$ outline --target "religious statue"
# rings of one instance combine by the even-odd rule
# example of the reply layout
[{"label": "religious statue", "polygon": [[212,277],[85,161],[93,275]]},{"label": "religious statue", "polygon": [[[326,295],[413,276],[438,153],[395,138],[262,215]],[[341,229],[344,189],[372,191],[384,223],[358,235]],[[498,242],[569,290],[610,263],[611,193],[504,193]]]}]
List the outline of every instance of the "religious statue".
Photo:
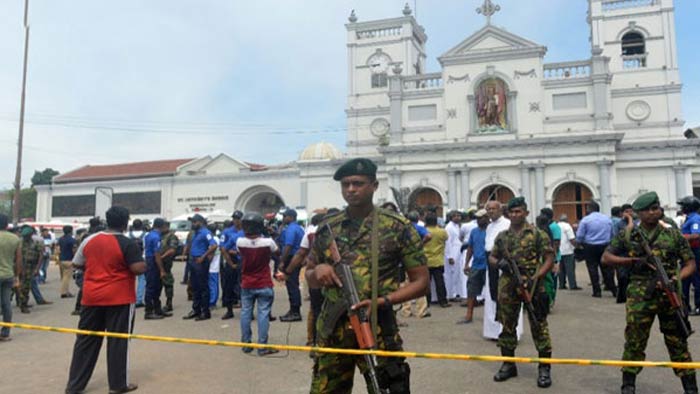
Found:
[{"label": "religious statue", "polygon": [[507,129],[507,120],[507,105],[506,86],[502,80],[495,78],[491,78],[482,82],[477,89],[476,96],[476,111],[479,123],[479,128],[486,129]]}]

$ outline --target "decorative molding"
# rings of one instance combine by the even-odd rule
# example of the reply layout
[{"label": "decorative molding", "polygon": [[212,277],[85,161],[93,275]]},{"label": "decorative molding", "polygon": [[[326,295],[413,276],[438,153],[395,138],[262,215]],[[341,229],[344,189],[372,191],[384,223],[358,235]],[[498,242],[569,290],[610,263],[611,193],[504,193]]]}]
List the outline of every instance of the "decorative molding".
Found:
[{"label": "decorative molding", "polygon": [[448,84],[452,84],[458,82],[467,82],[471,81],[469,73],[466,73],[466,74],[460,77],[457,77],[450,75],[447,82]]},{"label": "decorative molding", "polygon": [[669,85],[664,85],[618,89],[611,90],[611,98],[617,98],[630,97],[654,95],[663,95],[673,93],[681,93],[683,84],[667,84]]},{"label": "decorative molding", "polygon": [[447,118],[448,119],[453,119],[457,117],[457,109],[455,108],[450,108],[446,110]]},{"label": "decorative molding", "polygon": [[[576,115],[546,116],[543,122],[546,124],[553,124],[575,122],[585,122],[594,120],[594,114],[578,114]],[[612,119],[612,115],[608,118]]]},{"label": "decorative molding", "polygon": [[[562,88],[583,87],[593,86],[593,77],[586,77],[584,78],[558,79],[546,80],[541,80],[541,85],[546,89]],[[612,74],[609,75],[612,76]]]},{"label": "decorative molding", "polygon": [[425,98],[442,98],[444,94],[444,88],[437,88],[433,89],[414,90],[406,91],[402,91],[402,97],[406,99]]},{"label": "decorative molding", "polygon": [[514,75],[513,79],[519,79],[522,77],[524,77],[537,78],[537,74],[535,69],[534,68],[528,71],[514,71]]},{"label": "decorative molding", "polygon": [[496,50],[485,52],[477,52],[447,57],[442,57],[438,59],[442,66],[458,65],[465,64],[482,63],[486,61],[492,61],[513,60],[537,57],[543,57],[546,52],[546,47],[526,48],[511,48]]},{"label": "decorative molding", "polygon": [[356,109],[352,108],[350,109],[346,109],[345,112],[348,117],[372,116],[390,115],[390,107],[376,107],[374,108],[366,108]]},{"label": "decorative molding", "polygon": [[[639,122],[634,122],[617,124],[613,124],[613,130],[625,130],[640,129],[657,128],[661,128],[682,127],[686,122],[682,120],[676,120],[678,121],[658,122],[647,122],[643,123]],[[683,140],[686,141],[692,141],[690,140]]]},{"label": "decorative molding", "polygon": [[402,133],[407,134],[414,134],[418,133],[419,134],[426,133],[439,132],[444,133],[444,127],[440,124],[436,125],[426,126],[404,127],[402,130]]},{"label": "decorative molding", "polygon": [[530,102],[529,105],[529,112],[541,112],[540,103],[541,102]]},{"label": "decorative molding", "polygon": [[641,122],[649,118],[651,114],[651,107],[646,101],[642,100],[636,100],[629,103],[626,107],[625,113],[628,119],[637,122]]}]

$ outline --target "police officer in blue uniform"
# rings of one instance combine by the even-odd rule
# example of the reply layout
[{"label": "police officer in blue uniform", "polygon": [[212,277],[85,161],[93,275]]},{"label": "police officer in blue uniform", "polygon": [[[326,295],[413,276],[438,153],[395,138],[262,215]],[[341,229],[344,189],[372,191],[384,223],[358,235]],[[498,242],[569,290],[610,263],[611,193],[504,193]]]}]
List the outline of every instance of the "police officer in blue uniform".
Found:
[{"label": "police officer in blue uniform", "polygon": [[238,210],[233,213],[231,224],[223,230],[221,237],[221,244],[220,248],[222,257],[221,262],[222,300],[223,306],[227,308],[227,312],[222,316],[222,320],[232,319],[234,316],[233,308],[240,305],[240,258],[236,249],[236,243],[238,238],[244,235],[242,230],[241,219],[244,213]]},{"label": "police officer in blue uniform", "polygon": [[145,320],[162,319],[173,315],[171,313],[163,311],[161,306],[160,297],[162,290],[162,285],[161,278],[166,274],[161,260],[159,254],[161,246],[161,232],[166,222],[160,218],[156,218],[153,223],[153,229],[144,237],[144,249],[147,267],[146,274],[145,305]]},{"label": "police officer in blue uniform", "polygon": [[191,240],[189,251],[190,259],[188,263],[190,268],[190,279],[193,295],[192,309],[183,319],[193,319],[197,321],[207,320],[211,318],[209,307],[209,290],[208,286],[209,274],[209,266],[213,255],[217,247],[217,244],[211,232],[207,229],[205,218],[198,214],[194,214],[191,219],[194,234]]},{"label": "police officer in blue uniform", "polygon": [[[696,269],[693,275],[682,281],[683,299],[685,305],[689,310],[689,315],[695,316],[700,315],[700,274],[697,269],[700,268],[700,215],[697,210],[700,210],[700,200],[693,196],[687,196],[677,202],[681,208],[682,212],[686,215],[686,219],[681,228],[682,235],[688,240],[695,258]],[[691,284],[694,288],[694,302],[695,308],[691,308],[690,299],[690,290]]]}]

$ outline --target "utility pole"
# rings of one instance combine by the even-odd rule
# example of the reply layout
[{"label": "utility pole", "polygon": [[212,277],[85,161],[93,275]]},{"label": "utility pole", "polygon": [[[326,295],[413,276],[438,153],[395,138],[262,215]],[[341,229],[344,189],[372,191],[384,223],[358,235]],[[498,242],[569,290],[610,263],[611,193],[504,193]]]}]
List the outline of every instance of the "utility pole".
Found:
[{"label": "utility pole", "polygon": [[13,198],[12,215],[13,213],[13,223],[16,225],[19,221],[20,196],[21,186],[21,170],[23,147],[24,121],[25,113],[26,82],[27,78],[28,49],[29,41],[28,6],[28,0],[25,0],[24,13],[24,24],[25,36],[24,47],[23,70],[19,123],[17,159],[16,167],[15,180],[14,184],[15,188],[15,192]]}]

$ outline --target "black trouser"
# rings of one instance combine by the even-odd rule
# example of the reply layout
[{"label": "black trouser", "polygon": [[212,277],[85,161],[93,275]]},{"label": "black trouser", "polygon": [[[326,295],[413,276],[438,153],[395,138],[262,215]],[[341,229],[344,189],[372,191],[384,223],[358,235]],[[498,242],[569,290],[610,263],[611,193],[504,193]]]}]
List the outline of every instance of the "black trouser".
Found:
[{"label": "black trouser", "polygon": [[487,262],[489,262],[487,265],[487,271],[489,283],[489,291],[492,301],[498,303],[498,290],[499,272],[499,268],[491,265],[489,261],[490,253],[491,252],[487,252]]},{"label": "black trouser", "polygon": [[190,279],[193,295],[192,311],[198,314],[208,315],[210,313],[209,304],[209,272],[210,260],[206,259],[201,263],[196,263],[196,257],[193,256],[190,264]]},{"label": "black trouser", "polygon": [[316,344],[317,335],[316,324],[322,308],[324,297],[321,289],[314,289],[309,289],[310,301],[313,318],[312,322],[312,326],[313,344]]},{"label": "black trouser", "polygon": [[617,297],[616,301],[619,303],[624,303],[627,299],[627,289],[629,284],[630,268],[628,267],[616,267],[617,277],[617,281],[618,285],[617,292]]},{"label": "black trouser", "polygon": [[[441,305],[448,303],[447,299],[444,278],[444,265],[439,267],[429,267],[429,272],[430,276],[434,282],[437,295],[438,303]],[[430,290],[431,286],[428,286],[428,292],[426,296],[428,304],[430,304],[432,297]]]},{"label": "black trouser", "polygon": [[[301,303],[302,303],[301,294],[299,287],[300,283],[299,279],[301,267],[297,267],[293,272],[287,275],[286,286],[289,301],[290,305],[290,311],[294,313],[300,313]],[[284,268],[288,267],[293,257],[290,257],[285,263]]]},{"label": "black trouser", "polygon": [[589,275],[593,288],[593,294],[597,295],[601,294],[599,270],[601,270],[605,287],[615,295],[617,291],[614,279],[614,268],[609,266],[605,266],[601,264],[601,258],[608,244],[599,245],[584,244],[584,255]]},{"label": "black trouser", "polygon": [[[83,330],[129,333],[133,332],[134,312],[134,304],[111,306],[83,306],[78,327]],[[68,392],[79,392],[85,389],[93,372],[100,353],[103,337],[83,335],[77,335],[70,367],[70,373],[67,388]],[[107,364],[109,388],[114,391],[128,386],[127,372],[129,339],[107,338]]]},{"label": "black trouser", "polygon": [[[232,308],[235,303],[239,303],[240,299],[239,274],[239,268],[233,269],[226,261],[222,262],[221,272],[222,302],[223,306],[227,308]],[[240,268],[240,263],[234,259],[234,261]]]}]

